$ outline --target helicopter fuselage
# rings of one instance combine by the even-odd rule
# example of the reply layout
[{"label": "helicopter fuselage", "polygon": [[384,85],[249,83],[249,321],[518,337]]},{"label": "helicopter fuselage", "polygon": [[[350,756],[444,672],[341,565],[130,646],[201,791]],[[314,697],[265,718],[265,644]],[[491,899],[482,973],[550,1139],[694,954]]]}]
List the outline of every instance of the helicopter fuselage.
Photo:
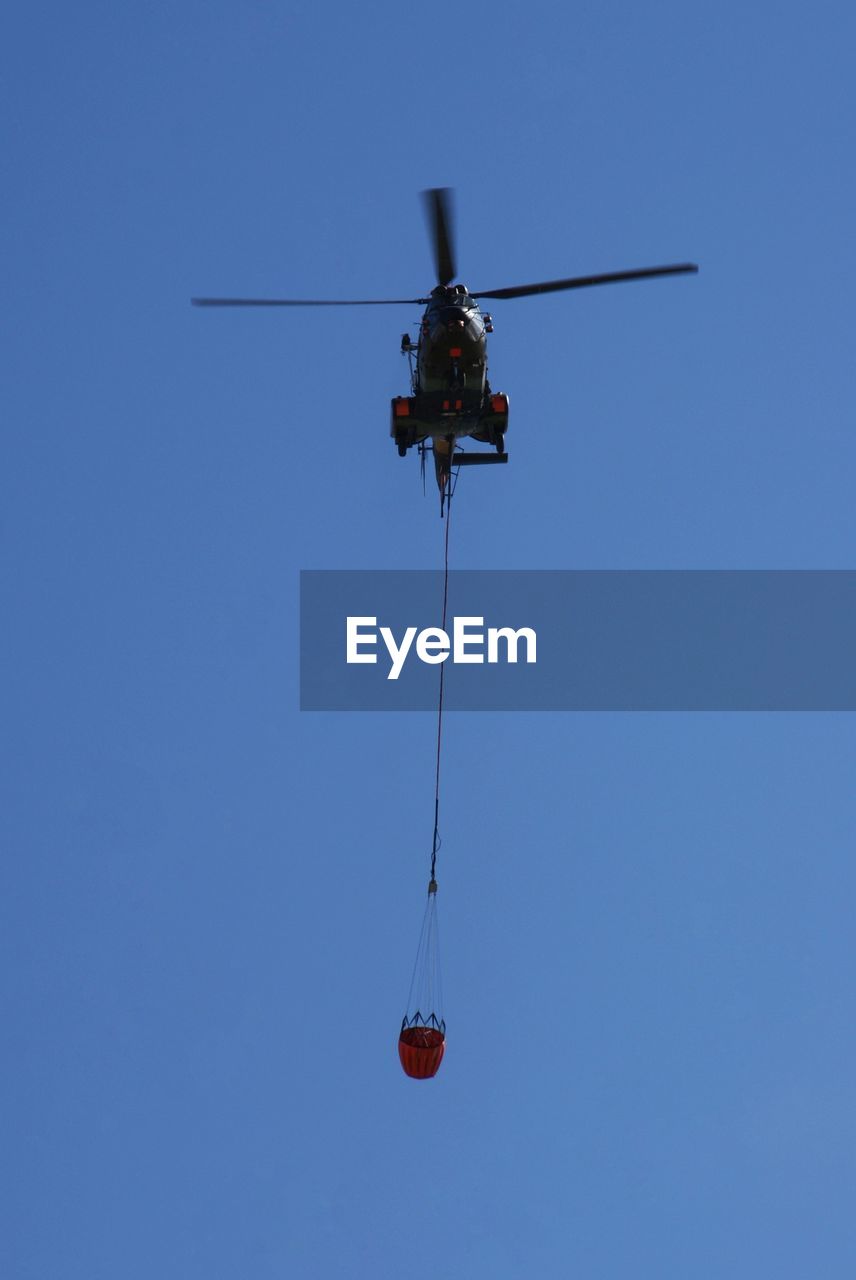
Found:
[{"label": "helicopter fuselage", "polygon": [[508,420],[508,397],[492,394],[487,379],[487,333],[492,331],[491,318],[483,313],[464,285],[435,287],[422,317],[415,351],[408,334],[402,338],[402,351],[411,358],[411,396],[393,399],[391,433],[402,457],[412,445],[432,441],[439,481],[447,468],[457,439],[468,437],[494,445],[500,457],[483,460],[505,461],[503,446]]},{"label": "helicopter fuselage", "polygon": [[424,399],[429,397],[441,402],[449,398],[450,391],[456,393],[456,398],[463,396],[469,410],[480,408],[485,388],[487,360],[485,320],[476,301],[469,296],[463,286],[443,289],[438,287],[423,315],[420,326],[417,360],[417,391]]}]

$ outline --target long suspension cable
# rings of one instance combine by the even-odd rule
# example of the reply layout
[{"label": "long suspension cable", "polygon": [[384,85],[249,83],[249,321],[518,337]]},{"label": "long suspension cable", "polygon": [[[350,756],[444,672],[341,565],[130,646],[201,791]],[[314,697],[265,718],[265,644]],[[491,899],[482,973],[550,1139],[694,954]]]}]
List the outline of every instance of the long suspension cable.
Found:
[{"label": "long suspension cable", "polygon": [[[435,874],[437,854],[440,846],[439,825],[440,773],[441,760],[442,724],[444,701],[444,678],[446,662],[440,663],[438,709],[434,817],[434,825],[429,892],[436,892],[436,881]],[[452,475],[451,466],[445,480],[446,488],[444,556],[444,577],[443,600],[441,629],[445,632],[447,615],[449,565],[449,537],[452,491]]]}]

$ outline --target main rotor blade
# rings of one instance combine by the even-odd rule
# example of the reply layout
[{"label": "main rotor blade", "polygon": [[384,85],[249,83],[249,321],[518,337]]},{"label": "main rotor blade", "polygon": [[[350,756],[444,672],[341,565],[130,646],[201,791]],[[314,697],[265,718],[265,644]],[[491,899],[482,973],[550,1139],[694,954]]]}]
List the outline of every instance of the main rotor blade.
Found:
[{"label": "main rotor blade", "polygon": [[447,286],[456,277],[453,218],[451,202],[451,190],[446,188],[424,190],[423,196],[429,220],[438,285]]},{"label": "main rotor blade", "polygon": [[471,296],[475,298],[498,299],[508,299],[592,286],[664,276],[692,273],[698,273],[698,266],[694,264],[677,264],[596,275],[575,277],[488,291],[474,292]]},{"label": "main rotor blade", "polygon": [[195,297],[190,299],[192,305],[202,307],[262,307],[345,306],[382,305],[425,305],[429,299],[424,298],[392,300],[388,299],[354,300],[315,300],[269,299]]}]

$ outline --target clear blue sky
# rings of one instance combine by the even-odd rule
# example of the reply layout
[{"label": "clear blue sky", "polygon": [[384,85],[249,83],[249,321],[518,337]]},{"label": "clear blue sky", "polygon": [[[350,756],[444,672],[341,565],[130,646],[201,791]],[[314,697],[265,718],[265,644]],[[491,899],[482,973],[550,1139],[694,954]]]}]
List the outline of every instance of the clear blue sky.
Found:
[{"label": "clear blue sky", "polygon": [[452,715],[446,741],[440,904],[449,1049],[433,1084],[405,1080],[394,1049],[421,916],[431,832],[433,723],[430,715],[301,715],[296,708],[299,569],[438,567],[442,549],[435,501],[388,439],[389,398],[408,386],[398,338],[419,312],[202,313],[188,306],[192,293],[418,296],[433,283],[418,190],[456,186],[461,277],[472,288],[687,259],[701,262],[700,276],[495,305],[490,377],[511,396],[510,466],[462,476],[451,557],[457,568],[854,568],[854,118],[852,5],[652,3],[393,5],[36,3],[3,18],[2,695],[3,1278],[18,1280],[269,1280],[285,1276],[670,1278],[851,1276],[856,1268],[853,941],[856,722],[851,715]]}]

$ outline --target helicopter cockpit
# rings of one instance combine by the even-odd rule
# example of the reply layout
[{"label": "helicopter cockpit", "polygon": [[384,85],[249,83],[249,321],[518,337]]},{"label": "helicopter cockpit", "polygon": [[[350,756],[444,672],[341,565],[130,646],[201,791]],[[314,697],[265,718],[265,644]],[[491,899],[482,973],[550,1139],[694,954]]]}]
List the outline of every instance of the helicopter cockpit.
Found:
[{"label": "helicopter cockpit", "polygon": [[470,295],[465,285],[437,286],[432,290],[422,324],[423,337],[430,336],[433,342],[448,345],[451,334],[472,344],[483,341],[484,327],[476,300]]}]

